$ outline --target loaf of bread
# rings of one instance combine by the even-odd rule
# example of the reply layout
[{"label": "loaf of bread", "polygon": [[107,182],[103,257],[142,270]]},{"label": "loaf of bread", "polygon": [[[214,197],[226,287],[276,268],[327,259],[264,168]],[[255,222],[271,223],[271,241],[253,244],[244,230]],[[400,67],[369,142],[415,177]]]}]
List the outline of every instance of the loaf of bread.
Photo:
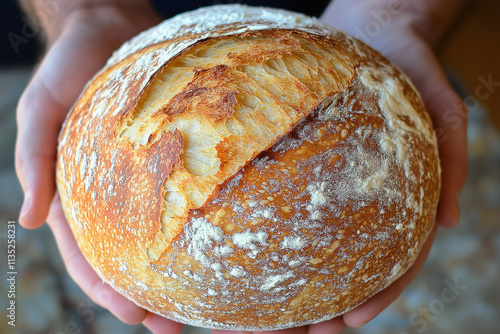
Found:
[{"label": "loaf of bread", "polygon": [[412,265],[433,225],[440,191],[440,171],[436,137],[430,119],[419,96],[405,75],[377,52],[353,38],[313,18],[281,10],[233,5],[207,7],[174,17],[132,39],[115,52],[103,69],[92,79],[69,114],[59,137],[57,184],[65,214],[84,256],[104,281],[143,308],[183,323],[210,328],[269,331],[325,321],[348,311],[391,284]]}]

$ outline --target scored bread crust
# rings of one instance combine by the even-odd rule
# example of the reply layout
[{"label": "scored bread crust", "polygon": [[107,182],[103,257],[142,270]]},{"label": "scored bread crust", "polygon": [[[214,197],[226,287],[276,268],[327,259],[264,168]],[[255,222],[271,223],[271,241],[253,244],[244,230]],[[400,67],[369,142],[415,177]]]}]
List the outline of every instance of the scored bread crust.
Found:
[{"label": "scored bread crust", "polygon": [[440,173],[436,139],[430,119],[416,91],[404,74],[373,49],[313,18],[281,10],[233,5],[207,7],[174,17],[126,42],[87,86],[65,121],[59,139],[57,183],[64,212],[83,254],[102,279],[132,301],[153,312],[187,324],[212,328],[250,330],[274,330],[324,321],[346,312],[395,281],[412,265],[432,227],[439,197]]}]

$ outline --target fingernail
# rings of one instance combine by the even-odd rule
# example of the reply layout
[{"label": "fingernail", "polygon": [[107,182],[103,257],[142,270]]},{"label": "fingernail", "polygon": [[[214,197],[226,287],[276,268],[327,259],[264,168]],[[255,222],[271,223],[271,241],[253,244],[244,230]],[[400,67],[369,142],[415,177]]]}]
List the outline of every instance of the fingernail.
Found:
[{"label": "fingernail", "polygon": [[31,207],[31,201],[32,201],[30,192],[29,191],[25,193],[25,196],[24,200],[20,214],[20,219],[23,219],[29,211]]}]

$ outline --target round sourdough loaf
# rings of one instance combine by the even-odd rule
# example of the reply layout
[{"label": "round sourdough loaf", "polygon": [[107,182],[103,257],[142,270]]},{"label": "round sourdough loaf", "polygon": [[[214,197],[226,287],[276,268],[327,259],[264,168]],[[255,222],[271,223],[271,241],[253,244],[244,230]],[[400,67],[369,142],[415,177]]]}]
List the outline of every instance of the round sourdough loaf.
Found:
[{"label": "round sourdough loaf", "polygon": [[147,310],[184,323],[211,328],[250,330],[279,329],[324,321],[350,310],[392,283],[411,266],[433,226],[440,189],[440,172],[436,139],[431,122],[416,90],[401,71],[369,47],[313,18],[281,10],[230,5],[204,8],[172,18],[126,42],[90,82],[68,116],[59,138],[57,182],[63,208],[82,252],[102,279],[128,298]]}]

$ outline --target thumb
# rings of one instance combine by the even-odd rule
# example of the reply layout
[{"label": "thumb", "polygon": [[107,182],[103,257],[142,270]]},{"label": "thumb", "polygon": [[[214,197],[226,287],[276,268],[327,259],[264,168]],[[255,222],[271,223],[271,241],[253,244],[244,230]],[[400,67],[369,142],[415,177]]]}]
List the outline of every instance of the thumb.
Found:
[{"label": "thumb", "polygon": [[467,113],[463,101],[453,90],[445,76],[438,61],[429,47],[423,43],[419,44],[415,43],[411,51],[416,59],[425,59],[425,66],[414,66],[403,61],[399,63],[418,87],[434,125],[438,141],[442,173],[440,200],[436,220],[443,227],[455,227],[459,222],[460,212],[458,198],[465,181],[467,173],[467,145],[466,141]]},{"label": "thumb", "polygon": [[16,171],[24,192],[25,197],[19,219],[22,226],[26,228],[37,228],[43,224],[47,216],[51,201],[55,192],[55,167],[58,132],[67,109],[60,104],[52,97],[50,92],[38,73],[32,80],[20,99],[17,110],[17,118],[18,128],[15,155]]},{"label": "thumb", "polygon": [[60,128],[69,109],[85,83],[105,61],[106,57],[99,55],[99,60],[91,59],[98,56],[98,52],[94,52],[92,56],[86,56],[78,46],[86,43],[77,43],[83,38],[70,32],[61,37],[49,50],[20,99],[17,108],[17,123],[18,129],[16,142],[15,159],[16,171],[25,195],[24,201],[19,218],[20,224],[26,228],[36,228],[42,225],[47,217],[51,201],[55,192],[55,166],[57,154],[57,140]]},{"label": "thumb", "polygon": [[[47,216],[52,198],[55,192],[55,166],[57,155],[57,140],[60,128],[68,111],[80,93],[84,85],[98,69],[102,67],[111,53],[119,44],[119,40],[111,40],[103,35],[98,28],[91,24],[74,20],[52,46],[44,58],[33,78],[20,99],[17,110],[18,133],[16,143],[16,171],[25,195],[25,199],[20,214],[20,224],[27,228],[37,228],[43,224]],[[87,49],[92,46],[91,52]]]}]

